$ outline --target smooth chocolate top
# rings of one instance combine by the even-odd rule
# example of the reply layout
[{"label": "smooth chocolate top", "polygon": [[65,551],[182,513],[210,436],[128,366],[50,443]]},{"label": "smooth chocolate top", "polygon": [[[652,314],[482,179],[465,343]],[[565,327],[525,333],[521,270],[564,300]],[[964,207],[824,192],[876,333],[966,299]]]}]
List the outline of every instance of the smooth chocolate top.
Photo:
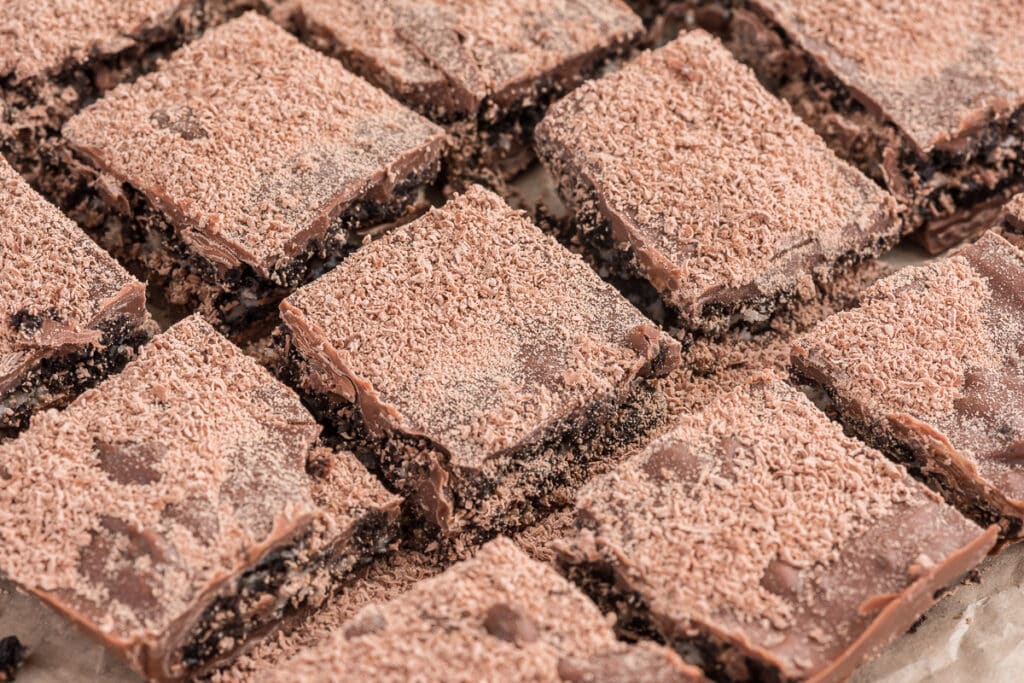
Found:
[{"label": "smooth chocolate top", "polygon": [[876,284],[862,295],[860,307],[831,317],[798,342],[794,349],[794,361],[803,373],[814,373],[835,396],[839,405],[851,418],[868,426],[890,426],[915,421],[919,430],[933,432],[969,461],[968,466],[1008,498],[1024,504],[1024,321],[1024,254],[1001,237],[989,232],[979,242],[942,261],[902,271]]},{"label": "smooth chocolate top", "polygon": [[[589,680],[573,676],[593,660],[603,658],[639,664],[632,678],[624,675],[618,680],[641,680],[636,674],[664,670],[666,681],[699,681],[701,675],[665,648],[644,649],[644,655],[630,657],[632,647],[616,640],[611,628],[596,606],[549,566],[531,560],[508,539],[501,538],[484,546],[473,559],[461,562],[439,576],[422,581],[393,602],[367,606],[333,636],[282,665],[270,680],[292,683],[311,681],[486,681],[523,680],[548,682]],[[651,666],[655,657],[661,667]]]},{"label": "smooth chocolate top", "polygon": [[264,275],[275,266],[284,265],[312,239],[323,235],[334,217],[355,200],[373,191],[387,191],[390,185],[438,158],[443,140],[443,131],[344,69],[337,62],[301,45],[297,40],[264,18],[251,13],[217,28],[175,53],[159,71],[117,88],[68,122],[63,132],[73,148],[120,183],[126,183],[144,193],[152,205],[164,212],[189,246],[218,266],[233,267],[245,262]]},{"label": "smooth chocolate top", "polygon": [[335,542],[370,508],[395,507],[394,498],[351,457],[338,457],[323,479],[313,480],[305,469],[320,430],[294,394],[199,318],[192,316],[153,340],[123,372],[79,397],[63,412],[49,411],[36,415],[28,432],[0,448],[0,570],[26,590],[47,601],[118,650],[149,676],[173,675],[173,651],[216,586],[232,578],[293,537],[310,531],[310,554]]},{"label": "smooth chocolate top", "polygon": [[[554,105],[536,132],[542,158],[596,192],[597,208],[610,224],[615,241],[631,246],[647,279],[687,317],[697,317],[704,303],[725,303],[795,292],[815,272],[851,250],[864,250],[881,238],[897,234],[893,203],[876,185],[843,161],[783,103],[762,88],[751,71],[734,60],[721,43],[702,31],[694,31],[655,51],[644,54],[619,71],[584,85]],[[586,196],[571,198],[578,203],[588,201]]]},{"label": "smooth chocolate top", "polygon": [[439,0],[299,0],[302,21],[309,30],[328,37],[341,52],[352,56],[363,74],[412,104],[447,108],[446,115],[464,115],[476,112],[487,97],[501,110],[531,92],[541,78],[566,68],[575,78],[574,60],[631,40],[642,32],[642,22],[619,0],[464,0],[456,4]]},{"label": "smooth chocolate top", "polygon": [[282,317],[324,389],[358,402],[369,427],[425,436],[450,454],[453,466],[483,467],[487,460],[537,437],[560,419],[594,401],[609,400],[626,391],[636,376],[668,371],[678,363],[679,344],[660,331],[584,263],[492,193],[476,185],[444,206],[368,245],[349,257],[336,269],[282,302]]},{"label": "smooth chocolate top", "polygon": [[97,246],[69,219],[36,192],[0,157],[0,394],[18,384],[26,370],[42,358],[101,341],[100,324],[120,313],[142,320],[145,316],[145,286],[133,278],[111,257]]},{"label": "smooth chocolate top", "polygon": [[114,54],[144,42],[146,30],[171,23],[176,14],[188,11],[197,4],[194,0],[3,0],[0,11],[0,80],[8,77],[16,84],[31,79],[55,74],[70,65],[84,63],[97,56]]},{"label": "smooth chocolate top", "polygon": [[[876,451],[848,437],[800,392],[771,376],[764,376],[716,399],[702,413],[681,418],[676,428],[612,473],[587,484],[578,501],[582,530],[575,542],[585,557],[596,551],[610,562],[618,585],[639,594],[665,637],[687,639],[695,627],[734,644],[753,658],[779,668],[782,679],[849,673],[856,664],[853,647],[874,648],[903,631],[932,600],[932,592],[981,560],[995,541],[995,530],[981,531]],[[947,561],[957,565],[953,576],[932,578]],[[904,612],[898,617],[880,611],[890,605]],[[859,639],[873,632],[875,642],[868,647]],[[889,618],[900,624],[886,631]]]},{"label": "smooth chocolate top", "polygon": [[753,4],[778,24],[796,44],[823,63],[864,105],[894,122],[924,154],[941,148],[979,131],[996,115],[1003,118],[1024,103],[1024,46],[1019,35],[1024,22],[1024,5],[1017,0],[756,0]]}]

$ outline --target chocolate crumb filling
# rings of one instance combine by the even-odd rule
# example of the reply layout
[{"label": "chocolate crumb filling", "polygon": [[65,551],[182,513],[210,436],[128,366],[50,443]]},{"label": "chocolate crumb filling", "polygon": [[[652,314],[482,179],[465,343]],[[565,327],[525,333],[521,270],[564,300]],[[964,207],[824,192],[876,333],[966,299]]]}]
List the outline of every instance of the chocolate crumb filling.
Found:
[{"label": "chocolate crumb filling", "polygon": [[[44,358],[27,373],[20,384],[0,399],[0,439],[13,437],[28,426],[30,416],[41,409],[63,407],[79,394],[95,385],[105,377],[119,371],[133,358],[138,347],[149,339],[150,333],[129,316],[120,315],[99,325],[102,336],[99,345],[90,344],[70,353]],[[18,325],[32,325],[32,318],[16,315]]]},{"label": "chocolate crumb filling", "polygon": [[0,681],[14,681],[16,678],[16,672],[21,667],[28,656],[29,652],[27,648],[21,643],[17,636],[12,635],[0,638]]},{"label": "chocolate crumb filling", "polygon": [[[644,276],[642,268],[634,251],[621,249],[615,245],[610,224],[598,211],[596,193],[589,200],[580,204],[575,218],[566,228],[567,234],[558,236],[562,241],[569,240],[581,250],[585,259],[609,282],[646,314],[665,328],[682,332],[681,337],[717,337],[734,328],[744,328],[756,332],[766,330],[776,316],[783,314],[801,300],[797,292],[780,292],[773,296],[757,295],[748,299],[705,303],[699,320],[687,320],[659,294]],[[815,270],[813,274],[815,287],[822,291],[831,282],[859,264],[869,261],[893,248],[898,240],[896,236],[881,236],[872,244],[859,251],[848,252],[831,264],[826,273]]]},{"label": "chocolate crumb filling", "polygon": [[257,564],[240,575],[233,584],[207,606],[189,633],[181,651],[180,659],[189,675],[208,670],[233,658],[244,644],[302,617],[318,607],[335,592],[352,580],[352,572],[369,564],[373,558],[382,554],[391,540],[387,515],[380,511],[369,514],[358,522],[350,538],[341,542],[352,550],[342,555],[331,554],[330,549],[311,558],[309,551],[311,536],[307,534],[288,545],[271,552]]}]

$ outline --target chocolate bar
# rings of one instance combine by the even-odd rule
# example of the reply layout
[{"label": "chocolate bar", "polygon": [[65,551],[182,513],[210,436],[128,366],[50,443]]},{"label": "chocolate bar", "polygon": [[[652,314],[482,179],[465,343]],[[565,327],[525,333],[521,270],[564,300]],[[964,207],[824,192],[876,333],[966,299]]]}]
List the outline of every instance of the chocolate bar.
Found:
[{"label": "chocolate bar", "polygon": [[352,448],[407,496],[417,511],[442,538],[485,537],[531,524],[542,512],[568,503],[577,484],[605,464],[624,444],[637,442],[658,423],[660,411],[647,378],[664,375],[678,364],[679,344],[656,328],[584,263],[487,190],[473,186],[467,193],[356,252],[333,271],[287,298],[281,306],[284,335],[293,360],[292,378],[335,431],[352,439]]},{"label": "chocolate bar", "polygon": [[56,171],[65,153],[59,136],[62,125],[74,114],[118,83],[129,81],[150,70],[180,44],[197,34],[205,24],[201,1],[186,0],[6,0],[0,18],[0,151],[19,171],[52,200],[67,194]]},{"label": "chocolate bar", "polygon": [[123,372],[77,398],[64,412],[42,412],[18,439],[0,446],[0,507],[5,513],[0,535],[0,572],[83,628],[150,680],[178,680],[192,677],[235,654],[249,639],[318,606],[358,567],[383,551],[396,531],[398,502],[349,454],[317,447],[318,427],[296,396],[198,317],[187,318],[153,340]]},{"label": "chocolate bar", "polygon": [[1001,237],[989,232],[977,242],[943,261],[901,271],[862,294],[860,307],[829,318],[795,344],[792,359],[796,376],[825,390],[832,398],[845,424],[894,458],[904,462],[970,517],[984,524],[999,523],[1006,537],[1019,537],[1024,517],[1024,365],[1021,361],[1024,303],[1019,285],[1024,279],[1024,254]]},{"label": "chocolate bar", "polygon": [[0,366],[0,440],[24,428],[32,414],[44,408],[62,407],[71,401],[76,395],[109,374],[118,371],[134,355],[135,349],[151,335],[155,327],[146,310],[146,287],[126,272],[116,261],[94,244],[79,228],[37,193],[0,157]]},{"label": "chocolate bar", "polygon": [[555,104],[536,132],[538,152],[574,211],[581,240],[614,272],[643,277],[678,316],[681,327],[705,334],[718,334],[735,325],[761,326],[783,303],[816,296],[816,284],[828,283],[844,264],[878,255],[899,239],[900,229],[893,202],[865,176],[835,156],[809,127],[759,85],[751,71],[737,62],[717,40],[698,29],[653,52],[643,54],[623,69],[583,86]]},{"label": "chocolate bar", "polygon": [[585,683],[624,683],[631,680],[664,683],[698,683],[705,679],[697,669],[686,665],[667,648],[648,643],[630,645],[616,640],[607,622],[596,606],[550,567],[530,559],[509,540],[502,537],[484,546],[473,559],[463,561],[439,576],[421,581],[404,595],[388,603],[367,606],[322,644],[301,653],[278,669],[269,681],[295,683],[318,681],[478,681],[519,680]]},{"label": "chocolate bar", "polygon": [[423,193],[439,172],[443,131],[342,68],[340,64],[304,46],[268,20],[250,13],[212,30],[173,55],[158,71],[113,91],[75,117],[64,127],[64,135],[79,161],[66,169],[83,187],[83,199],[70,213],[116,255],[145,269],[152,287],[188,311],[199,306],[227,331],[241,331],[266,317],[285,294],[326,270],[373,231],[409,217],[426,206]]},{"label": "chocolate bar", "polygon": [[1024,165],[1024,47],[1019,39],[1019,27],[1024,24],[1024,6],[1014,0],[973,0],[961,2],[887,2],[883,0],[746,0],[732,3],[731,44],[742,58],[752,64],[769,87],[792,103],[794,110],[819,131],[837,152],[887,188],[899,200],[908,229],[915,230],[927,250],[935,254],[988,228],[1003,201],[1023,185]]},{"label": "chocolate bar", "polygon": [[456,5],[439,0],[300,0],[295,20],[305,41],[342,60],[346,66],[449,129],[454,138],[448,171],[474,179],[512,176],[534,159],[530,146],[532,130],[550,102],[596,72],[603,63],[624,53],[642,34],[641,20],[619,0],[511,0],[504,2],[474,0]]}]

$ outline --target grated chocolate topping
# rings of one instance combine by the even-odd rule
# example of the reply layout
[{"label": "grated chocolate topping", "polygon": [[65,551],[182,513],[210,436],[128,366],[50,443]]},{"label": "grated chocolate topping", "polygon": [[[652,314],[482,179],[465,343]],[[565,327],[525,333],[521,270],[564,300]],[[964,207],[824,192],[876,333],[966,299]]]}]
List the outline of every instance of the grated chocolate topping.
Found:
[{"label": "grated chocolate topping", "polygon": [[332,392],[359,403],[370,427],[426,436],[462,467],[479,467],[496,454],[516,447],[588,403],[622,395],[637,376],[667,372],[678,363],[679,344],[656,328],[584,263],[486,189],[472,187],[467,193],[358,251],[332,272],[289,297],[281,306],[282,318],[294,335],[296,344]]},{"label": "grated chocolate topping", "polygon": [[14,85],[30,79],[56,74],[68,65],[85,63],[98,55],[115,54],[142,42],[147,29],[167,24],[178,14],[189,10],[196,4],[195,0],[40,0],[4,0],[0,17],[0,42],[4,47],[0,54],[0,77],[10,76]]},{"label": "grated chocolate topping", "polygon": [[[284,664],[270,680],[294,683],[325,680],[344,681],[468,681],[501,680],[561,681],[578,668],[566,658],[596,658],[613,653],[623,653],[622,667],[633,663],[648,676],[653,672],[651,656],[627,658],[632,646],[617,642],[610,627],[596,606],[550,567],[531,560],[510,541],[502,538],[485,545],[474,558],[457,564],[439,576],[421,581],[404,595],[389,603],[367,606],[329,639]],[[699,674],[662,647],[645,651],[660,658],[661,667],[678,675],[663,680],[701,681]]]},{"label": "grated chocolate topping", "polygon": [[1020,27],[1024,25],[1024,6],[1016,0],[804,0],[759,0],[755,2],[801,47],[821,62],[868,107],[894,122],[924,153],[977,131],[995,117],[1005,118],[1024,103],[1024,45],[1020,40]]},{"label": "grated chocolate topping", "polygon": [[145,319],[145,286],[133,278],[111,257],[96,245],[69,219],[36,192],[0,157],[0,393],[17,384],[24,372],[40,359],[70,349],[100,342],[102,334],[98,326],[118,314],[127,314],[141,321]]},{"label": "grated chocolate topping", "polygon": [[827,281],[837,260],[850,253],[870,253],[879,241],[895,239],[899,229],[892,200],[862,174],[838,158],[789,108],[762,88],[750,70],[734,60],[721,43],[702,31],[694,31],[655,51],[644,54],[619,71],[585,85],[554,105],[536,132],[541,157],[563,178],[562,185],[576,186],[580,196],[569,197],[577,205],[595,201],[617,244],[631,249],[644,276],[688,319],[697,318],[708,303],[731,303],[796,293],[816,278]]},{"label": "grated chocolate topping", "polygon": [[415,90],[452,91],[435,97],[450,102],[457,114],[474,113],[488,97],[504,107],[532,90],[540,78],[593,51],[631,40],[642,32],[642,22],[620,0],[513,0],[497,3],[486,0],[466,0],[455,5],[441,0],[342,0],[301,0],[298,5],[305,24],[326,35],[345,53],[359,55],[359,62],[390,90],[414,95]]},{"label": "grated chocolate topping", "polygon": [[65,124],[64,134],[74,149],[117,180],[141,191],[155,207],[163,211],[188,244],[217,266],[231,268],[245,262],[262,275],[286,263],[312,240],[325,234],[333,218],[354,201],[382,189],[439,159],[444,137],[443,131],[324,56],[308,48],[269,21],[251,13],[211,31],[174,54],[161,69],[129,85],[121,85]]},{"label": "grated chocolate topping", "polygon": [[[768,374],[715,399],[702,413],[681,418],[674,430],[612,473],[586,485],[578,501],[581,530],[575,542],[580,550],[595,550],[610,562],[618,584],[639,594],[665,637],[684,639],[696,629],[738,647],[749,655],[779,669],[781,679],[808,677],[825,671],[865,633],[881,608],[927,572],[913,568],[914,562],[934,568],[970,545],[970,560],[961,572],[982,559],[995,540],[994,529],[984,533],[876,451],[848,437],[800,392]],[[928,601],[935,586],[921,586]],[[911,621],[887,635],[892,638]]]},{"label": "grated chocolate topping", "polygon": [[1020,467],[1024,444],[1024,302],[1018,287],[1024,276],[1024,254],[1001,237],[989,232],[977,243],[942,261],[903,271],[878,283],[864,294],[861,306],[830,318],[796,344],[793,353],[798,366],[821,377],[841,408],[857,421],[873,429],[908,416],[938,433],[985,478],[1009,497],[1024,502],[1024,468]]},{"label": "grated chocolate topping", "polygon": [[347,453],[321,482],[308,476],[306,467],[320,430],[294,394],[197,317],[190,317],[153,340],[123,372],[79,397],[64,412],[48,411],[37,415],[23,436],[0,447],[0,567],[6,576],[86,626],[148,675],[167,676],[167,652],[197,616],[195,610],[221,586],[297,535],[311,533],[307,551],[313,553],[344,537],[367,510],[395,508],[397,502]]}]

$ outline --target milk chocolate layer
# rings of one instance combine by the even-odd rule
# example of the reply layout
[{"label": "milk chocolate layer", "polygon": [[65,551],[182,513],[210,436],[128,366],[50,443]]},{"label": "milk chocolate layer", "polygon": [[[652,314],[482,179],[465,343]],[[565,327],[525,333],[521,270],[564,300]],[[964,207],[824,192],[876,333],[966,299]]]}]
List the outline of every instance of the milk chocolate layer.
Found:
[{"label": "milk chocolate layer", "polygon": [[880,282],[863,294],[860,307],[831,317],[798,342],[793,349],[793,367],[800,376],[823,387],[833,397],[845,423],[897,459],[906,461],[968,515],[982,522],[999,521],[1005,536],[1018,537],[1024,515],[1024,367],[1021,340],[1024,329],[1024,301],[1019,290],[1024,273],[1024,253],[999,236],[989,232],[977,243],[940,262],[906,270]]},{"label": "milk chocolate layer", "polygon": [[602,445],[596,433],[616,418],[616,410],[640,389],[644,378],[663,375],[678,364],[679,345],[653,325],[576,257],[488,191],[475,186],[443,207],[359,250],[332,272],[286,299],[280,310],[290,343],[304,366],[299,380],[304,389],[330,398],[323,410],[327,420],[353,408],[363,431],[380,440],[368,453],[391,481],[417,500],[430,521],[453,536],[462,527],[499,525],[510,509],[529,510],[532,500],[571,472],[585,477],[588,462]]},{"label": "milk chocolate layer", "polygon": [[316,255],[327,259],[331,240],[345,242],[344,233],[400,219],[413,209],[408,184],[428,185],[438,173],[444,131],[343,69],[338,63],[311,50],[267,20],[249,13],[211,31],[179,51],[155,73],[118,88],[74,118],[63,128],[66,139],[85,166],[75,169],[104,203],[87,202],[78,208],[80,221],[108,230],[112,214],[136,227],[135,240],[145,252],[148,242],[173,241],[175,249],[200,261],[188,270],[217,289],[231,287],[248,278],[261,283],[250,295],[256,298],[312,275],[291,273]]},{"label": "milk chocolate layer", "polygon": [[145,288],[104,252],[75,225],[30,188],[7,163],[0,158],[0,435],[24,426],[31,414],[42,408],[64,406],[79,392],[111,372],[118,370],[150,332],[151,323],[145,309]]},{"label": "milk chocolate layer", "polygon": [[584,242],[596,249],[612,247],[626,267],[644,277],[678,313],[685,328],[718,333],[736,323],[762,323],[786,299],[814,294],[815,282],[827,282],[842,263],[876,255],[900,236],[893,202],[864,175],[836,157],[816,134],[759,85],[753,74],[733,59],[715,38],[696,30],[655,51],[644,54],[619,71],[589,83],[555,104],[537,130],[538,153],[556,178],[564,197],[574,208]]},{"label": "milk chocolate layer", "polygon": [[189,677],[228,657],[254,635],[270,630],[281,620],[317,606],[349,571],[382,550],[393,533],[398,503],[350,455],[315,448],[319,429],[294,394],[199,319],[192,317],[154,339],[122,373],[78,398],[65,411],[41,413],[21,438],[0,447],[0,503],[6,514],[0,534],[0,569],[23,590],[36,596],[90,633],[150,680],[175,680]]},{"label": "milk chocolate layer", "polygon": [[505,537],[485,545],[473,559],[461,562],[437,577],[422,581],[401,597],[387,603],[367,606],[323,643],[302,653],[282,666],[269,680],[293,683],[312,681],[382,681],[525,680],[556,683],[562,681],[660,681],[684,683],[705,680],[699,671],[682,663],[670,650],[653,644],[629,645],[617,641],[599,609],[550,567],[533,561]]},{"label": "milk chocolate layer", "polygon": [[619,607],[621,623],[642,621],[716,677],[732,680],[843,681],[856,666],[910,626],[934,601],[936,592],[980,562],[996,540],[996,528],[984,530],[967,520],[878,452],[850,438],[795,389],[774,378],[762,377],[713,401],[704,412],[682,418],[675,429],[611,473],[585,487],[578,502],[579,534],[563,548],[563,560],[603,603]]},{"label": "milk chocolate layer", "polygon": [[1021,133],[1024,128],[1024,52],[1016,30],[1024,21],[1024,8],[1014,0],[959,2],[852,2],[769,0],[732,1],[731,45],[742,58],[751,63],[768,86],[781,95],[833,145],[837,152],[887,187],[904,206],[907,226],[918,231],[922,244],[934,254],[987,228],[992,218],[978,220],[977,213],[1007,197],[1020,183],[1024,153]]}]

